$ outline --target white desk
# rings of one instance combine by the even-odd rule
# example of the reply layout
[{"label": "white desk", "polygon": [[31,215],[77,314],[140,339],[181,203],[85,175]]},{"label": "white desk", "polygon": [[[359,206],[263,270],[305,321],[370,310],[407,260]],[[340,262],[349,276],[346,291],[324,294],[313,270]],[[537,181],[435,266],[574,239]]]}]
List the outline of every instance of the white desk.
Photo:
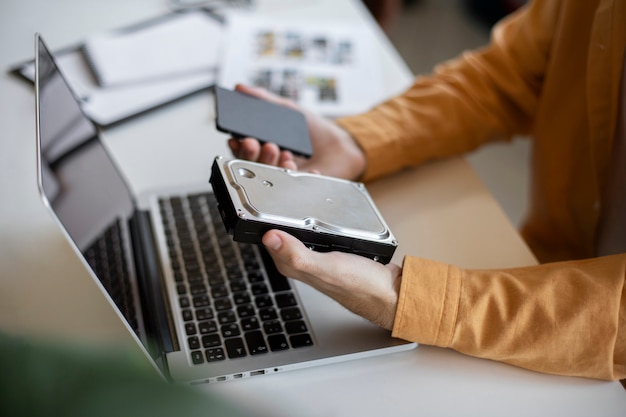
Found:
[{"label": "white desk", "polygon": [[[482,415],[531,416],[623,416],[626,409],[626,393],[619,384],[543,375],[498,363],[468,357],[448,350],[420,346],[415,351],[201,387],[250,406],[260,403],[264,414],[275,416]],[[119,344],[125,331],[89,279],[39,200],[35,181],[34,95],[31,87],[3,72],[0,76],[0,288],[0,328],[24,334],[39,334],[76,341]],[[370,185],[369,190],[401,243],[397,260],[406,252],[468,267],[501,267],[534,263],[534,259],[489,193],[462,159],[454,159],[419,168]],[[209,93],[202,93],[106,131],[104,135],[137,192],[156,185],[207,181],[211,159],[216,154],[228,155],[224,136],[213,130],[212,103]],[[0,3],[0,67],[4,72],[10,64],[33,57],[34,32],[41,32],[52,49],[74,44],[87,34],[136,22],[166,12],[165,0],[113,0],[93,2],[70,0],[10,0]],[[263,0],[259,12],[293,16],[329,16],[348,19],[368,19],[359,4],[334,0]],[[401,90],[411,79],[408,69],[378,29],[372,26],[379,36],[377,46],[390,95]],[[276,397],[286,402],[279,406],[273,401]],[[164,169],[163,161],[169,161],[170,169]]]}]

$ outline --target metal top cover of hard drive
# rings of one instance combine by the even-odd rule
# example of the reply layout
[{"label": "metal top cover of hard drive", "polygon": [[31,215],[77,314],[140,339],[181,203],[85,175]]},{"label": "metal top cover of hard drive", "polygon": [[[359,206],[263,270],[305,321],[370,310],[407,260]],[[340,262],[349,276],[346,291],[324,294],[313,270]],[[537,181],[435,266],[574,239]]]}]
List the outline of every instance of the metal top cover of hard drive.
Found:
[{"label": "metal top cover of hard drive", "polygon": [[360,254],[384,263],[389,262],[397,245],[396,240],[369,195],[365,186],[361,183],[316,174],[287,170],[277,167],[236,159],[227,161],[217,156],[212,167],[211,183],[218,201],[225,226],[235,240],[259,244],[263,233],[273,228],[281,229],[293,234],[313,249],[321,251],[337,250]]}]

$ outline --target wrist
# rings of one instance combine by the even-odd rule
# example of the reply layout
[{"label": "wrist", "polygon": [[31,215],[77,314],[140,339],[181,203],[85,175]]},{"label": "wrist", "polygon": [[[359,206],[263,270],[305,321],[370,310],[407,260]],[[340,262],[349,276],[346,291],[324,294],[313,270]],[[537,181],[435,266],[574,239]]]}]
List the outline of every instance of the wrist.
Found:
[{"label": "wrist", "polygon": [[344,156],[346,154],[346,170],[345,177],[352,180],[360,180],[365,174],[367,164],[364,152],[356,140],[348,131],[338,125],[337,127],[340,131],[340,136],[341,138],[340,142]]}]

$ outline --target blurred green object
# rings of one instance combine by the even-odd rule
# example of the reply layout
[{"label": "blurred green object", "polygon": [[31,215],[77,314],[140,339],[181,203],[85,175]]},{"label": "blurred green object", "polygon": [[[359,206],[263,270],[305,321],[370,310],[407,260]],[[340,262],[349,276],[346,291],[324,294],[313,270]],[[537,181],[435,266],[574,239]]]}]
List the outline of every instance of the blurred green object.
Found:
[{"label": "blurred green object", "polygon": [[126,416],[178,417],[197,416],[244,417],[233,406],[204,392],[199,392],[188,386],[170,384],[159,377],[155,371],[148,366],[144,359],[122,351],[110,352],[48,343],[13,337],[0,332],[0,416],[14,417],[27,416],[73,417]]}]

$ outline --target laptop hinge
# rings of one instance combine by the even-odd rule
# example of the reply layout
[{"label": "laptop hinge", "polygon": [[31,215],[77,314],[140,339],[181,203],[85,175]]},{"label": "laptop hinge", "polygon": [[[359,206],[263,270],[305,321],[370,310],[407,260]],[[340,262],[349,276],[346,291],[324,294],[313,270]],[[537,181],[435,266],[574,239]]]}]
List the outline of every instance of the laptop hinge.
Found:
[{"label": "laptop hinge", "polygon": [[131,230],[133,253],[136,265],[139,291],[143,313],[145,327],[151,353],[153,357],[160,356],[164,353],[168,353],[176,350],[177,342],[172,335],[171,323],[168,317],[168,305],[164,296],[163,287],[157,256],[155,252],[156,247],[153,236],[149,212],[137,210],[129,221],[129,226]]}]

